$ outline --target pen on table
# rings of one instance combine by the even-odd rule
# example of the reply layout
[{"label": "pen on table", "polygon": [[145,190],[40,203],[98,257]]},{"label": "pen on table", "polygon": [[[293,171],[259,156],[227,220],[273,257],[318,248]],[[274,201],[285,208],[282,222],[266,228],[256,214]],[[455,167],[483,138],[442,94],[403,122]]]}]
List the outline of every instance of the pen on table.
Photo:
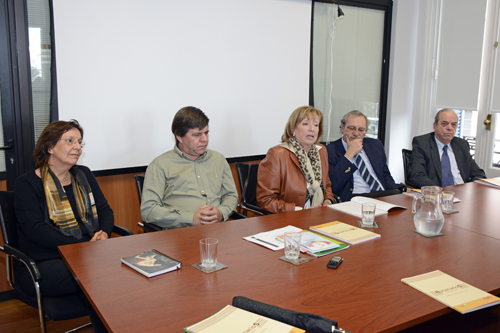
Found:
[{"label": "pen on table", "polygon": [[256,237],[252,237],[254,236],[250,237],[260,242],[276,247],[278,247],[278,245],[265,241]]}]

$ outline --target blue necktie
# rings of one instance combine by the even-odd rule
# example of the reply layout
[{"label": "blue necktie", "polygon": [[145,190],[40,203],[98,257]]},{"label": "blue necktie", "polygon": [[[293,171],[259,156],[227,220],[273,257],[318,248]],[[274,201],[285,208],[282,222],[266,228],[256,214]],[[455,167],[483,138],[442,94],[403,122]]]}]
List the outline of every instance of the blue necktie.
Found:
[{"label": "blue necktie", "polygon": [[443,148],[443,151],[441,159],[442,177],[442,187],[454,185],[454,179],[451,170],[451,166],[449,157],[447,151],[448,147],[446,144]]},{"label": "blue necktie", "polygon": [[380,185],[371,174],[367,168],[366,164],[365,163],[359,154],[358,154],[355,160],[355,162],[358,168],[358,170],[361,176],[364,180],[369,186],[371,191],[380,191],[381,189]]}]

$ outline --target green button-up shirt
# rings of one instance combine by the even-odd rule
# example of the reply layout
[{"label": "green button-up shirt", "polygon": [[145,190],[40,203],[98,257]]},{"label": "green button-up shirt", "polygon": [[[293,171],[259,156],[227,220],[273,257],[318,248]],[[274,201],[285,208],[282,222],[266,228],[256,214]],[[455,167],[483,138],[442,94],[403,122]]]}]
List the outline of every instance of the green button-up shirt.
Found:
[{"label": "green button-up shirt", "polygon": [[193,216],[202,205],[213,205],[221,211],[225,221],[236,208],[238,197],[234,180],[229,165],[223,155],[212,150],[206,150],[204,154],[194,161],[187,157],[176,145],[173,150],[167,152],[154,159],[147,169],[144,182],[141,207],[141,214],[143,221],[155,224],[167,229],[179,228],[193,225]]}]

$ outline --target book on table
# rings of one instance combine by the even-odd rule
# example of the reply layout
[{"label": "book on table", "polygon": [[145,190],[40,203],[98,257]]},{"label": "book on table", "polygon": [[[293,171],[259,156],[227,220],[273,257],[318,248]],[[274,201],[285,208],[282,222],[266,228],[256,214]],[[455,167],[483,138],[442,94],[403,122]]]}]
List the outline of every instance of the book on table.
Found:
[{"label": "book on table", "polygon": [[261,333],[265,332],[280,333],[302,333],[306,331],[281,322],[229,305],[223,308],[223,309],[211,316],[193,325],[184,328],[184,331],[188,333],[210,333],[233,332],[244,332]]},{"label": "book on table", "polygon": [[[309,254],[314,256],[319,257],[338,251],[342,250],[349,247],[349,245],[333,239],[311,232],[307,230],[298,231],[301,235],[301,252]],[[284,242],[284,235],[278,235],[277,238],[280,242]]]},{"label": "book on table", "polygon": [[331,222],[309,227],[311,230],[322,234],[339,240],[342,242],[350,244],[356,244],[373,239],[381,237],[381,235],[361,228],[338,221]]},{"label": "book on table", "polygon": [[402,282],[437,300],[455,310],[463,314],[494,305],[500,304],[500,298],[497,297],[470,285],[438,270],[427,273],[402,279]]},{"label": "book on table", "polygon": [[497,188],[500,188],[500,177],[496,177],[498,178],[491,178],[485,179],[475,180],[475,182],[481,184],[486,185]]},{"label": "book on table", "polygon": [[354,196],[350,201],[334,204],[327,206],[334,209],[357,217],[362,218],[362,203],[372,203],[376,205],[376,209],[375,216],[386,214],[391,211],[402,209],[406,209],[407,208],[402,206],[393,204],[379,200],[371,198],[359,196]]},{"label": "book on table", "polygon": [[144,275],[148,277],[151,277],[168,272],[181,268],[181,262],[178,261],[154,249],[129,257],[121,258],[121,262],[126,265]]}]

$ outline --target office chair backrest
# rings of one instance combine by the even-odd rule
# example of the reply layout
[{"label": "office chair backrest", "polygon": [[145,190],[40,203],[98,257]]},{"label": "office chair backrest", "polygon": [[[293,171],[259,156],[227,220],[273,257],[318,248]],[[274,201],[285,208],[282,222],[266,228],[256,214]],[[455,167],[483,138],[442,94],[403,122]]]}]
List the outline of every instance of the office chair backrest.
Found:
[{"label": "office chair backrest", "polygon": [[18,248],[18,243],[17,220],[14,207],[14,191],[0,191],[0,222],[3,236],[4,244],[9,245]]},{"label": "office chair backrest", "polygon": [[139,197],[139,202],[141,205],[142,195],[143,186],[145,175],[145,174],[138,174],[134,176],[136,183],[137,188]]},{"label": "office chair backrest", "polygon": [[413,150],[403,149],[402,150],[403,165],[404,171],[404,180],[406,185],[409,186],[413,186],[409,181],[409,171],[410,159],[412,151]]},{"label": "office chair backrest", "polygon": [[236,162],[236,166],[238,174],[240,187],[241,191],[241,201],[244,203],[249,203],[253,205],[257,205],[256,195],[257,177],[258,172],[259,164],[249,164]]}]

